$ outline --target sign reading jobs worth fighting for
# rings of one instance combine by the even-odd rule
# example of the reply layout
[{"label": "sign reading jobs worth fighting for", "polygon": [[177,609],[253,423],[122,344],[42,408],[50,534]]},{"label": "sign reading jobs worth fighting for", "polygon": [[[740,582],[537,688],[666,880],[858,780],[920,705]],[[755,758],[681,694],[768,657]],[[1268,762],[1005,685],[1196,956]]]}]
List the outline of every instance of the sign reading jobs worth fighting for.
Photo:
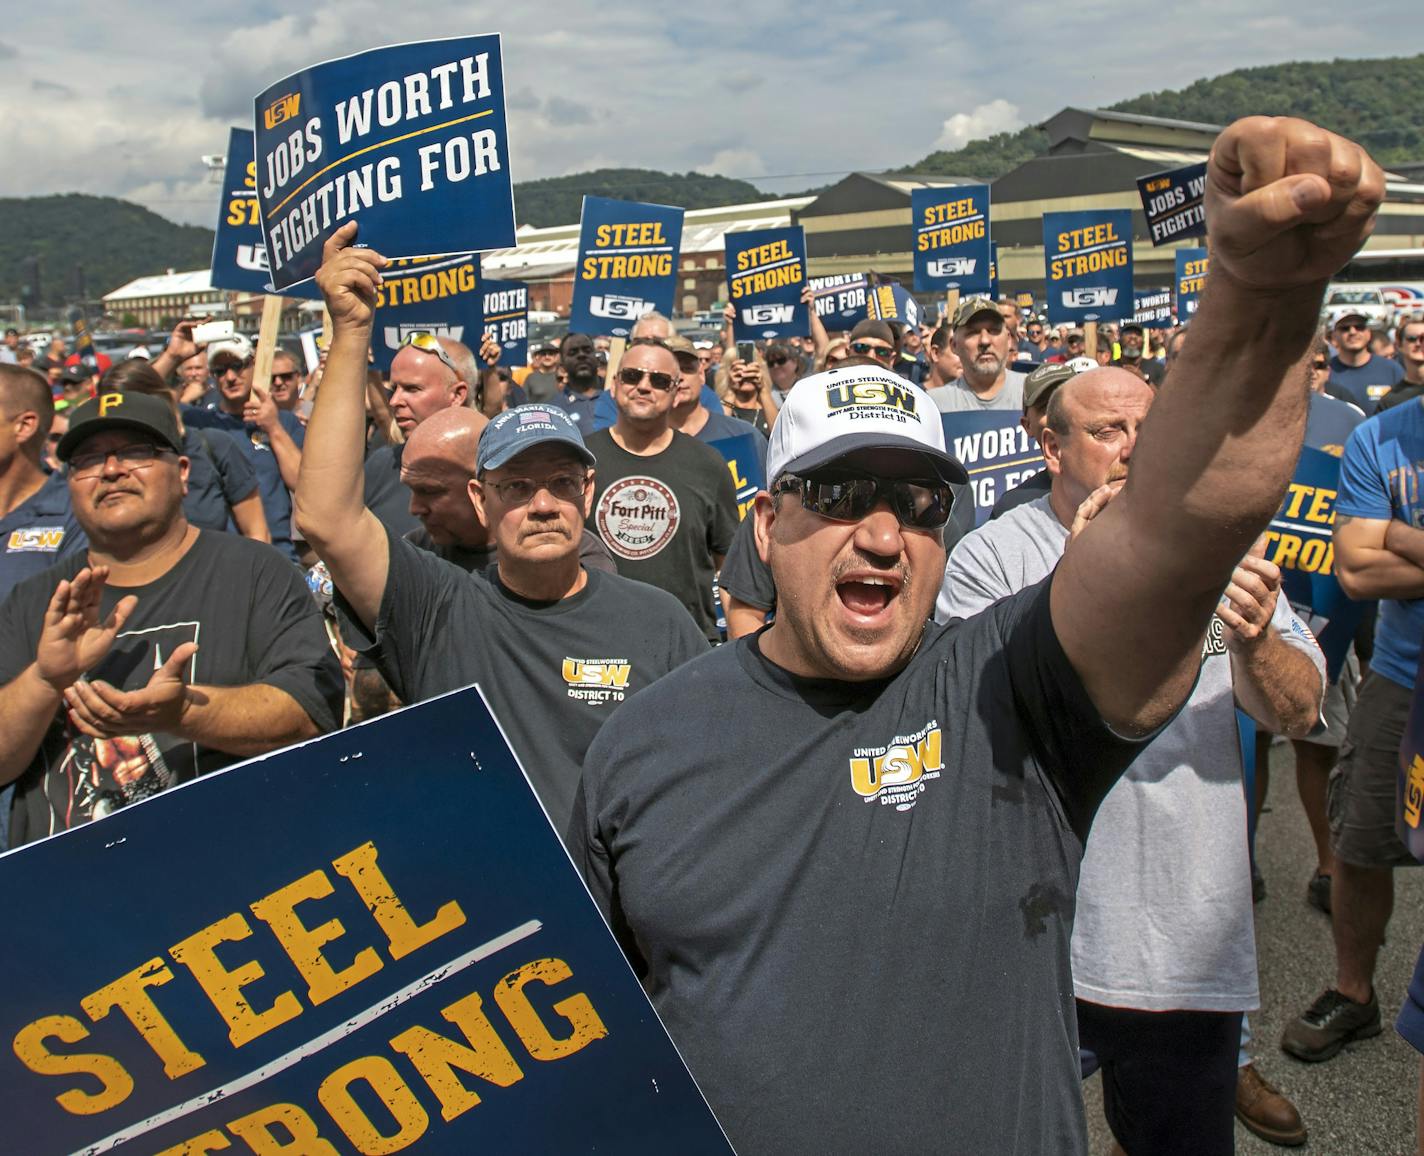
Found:
[{"label": "sign reading jobs worth fighting for", "polygon": [[672,316],[683,219],[682,208],[588,196],[583,197],[579,253],[575,273],[569,325],[571,332],[627,338],[638,318],[654,310],[668,317]]},{"label": "sign reading jobs worth fighting for", "polygon": [[725,238],[730,303],[734,306],[734,341],[745,342],[795,336],[810,336],[809,307],[801,300],[806,281],[805,232],[799,227],[791,227],[728,233]]},{"label": "sign reading jobs worth fighting for", "polygon": [[511,367],[527,365],[529,361],[528,352],[528,285],[523,281],[486,279],[484,283],[483,306],[484,331],[501,346],[501,365]]},{"label": "sign reading jobs worth fighting for", "polygon": [[989,186],[973,185],[911,189],[912,219],[914,223],[914,287],[921,292],[959,290],[963,296],[988,292],[990,288]]},{"label": "sign reading jobs worth fighting for", "polygon": [[1130,210],[1052,212],[1044,214],[1043,225],[1048,306],[1048,319],[1051,324],[1108,321],[1131,316],[1133,309],[1132,244],[1132,219]]},{"label": "sign reading jobs worth fighting for", "polygon": [[27,931],[0,944],[0,1034],[13,1045],[0,1050],[0,1110],[7,1152],[46,1154],[363,1153],[729,1152],[725,1140],[566,855],[479,693],[471,688],[198,780],[2,858],[0,872],[16,924]]},{"label": "sign reading jobs worth fighting for", "polygon": [[974,496],[977,525],[986,522],[994,505],[1003,494],[1044,468],[1041,450],[1021,427],[1019,414],[1013,411],[986,411],[977,413],[946,413],[941,415],[947,449],[965,466]]},{"label": "sign reading jobs worth fighting for", "polygon": [[1204,195],[1206,179],[1206,161],[1137,178],[1137,183],[1152,241],[1156,245],[1206,234]]},{"label": "sign reading jobs worth fighting for", "polygon": [[478,254],[467,253],[450,256],[395,259],[382,273],[381,285],[377,286],[372,351],[373,366],[387,374],[396,354],[412,332],[427,332],[463,342],[477,354],[483,330],[483,288]]},{"label": "sign reading jobs worth fighting for", "polygon": [[485,35],[408,44],[378,49],[318,65],[271,86],[256,98],[256,172],[259,209],[273,285],[280,290],[315,275],[326,239],[351,218],[360,220],[359,241],[390,257],[445,255],[514,245],[514,219],[499,35]]}]

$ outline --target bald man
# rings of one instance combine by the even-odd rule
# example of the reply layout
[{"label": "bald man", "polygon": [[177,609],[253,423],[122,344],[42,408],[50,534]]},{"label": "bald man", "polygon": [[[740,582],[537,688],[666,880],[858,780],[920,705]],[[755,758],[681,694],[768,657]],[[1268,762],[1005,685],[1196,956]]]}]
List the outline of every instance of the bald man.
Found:
[{"label": "bald man", "polygon": [[[475,478],[479,438],[489,420],[481,414],[464,408],[451,408],[434,413],[414,430],[400,460],[400,482],[410,491],[410,513],[421,525],[404,535],[410,542],[470,572],[487,568],[498,560],[496,549],[471,500],[469,483]],[[587,568],[617,573],[612,556],[596,534],[583,530],[579,560]]]},{"label": "bald man", "polygon": [[[1316,724],[1324,686],[1324,657],[1280,593],[1280,571],[1253,550],[1237,568],[1204,642],[1199,681],[1179,713],[1135,759],[1101,804],[1083,855],[1072,941],[1072,966],[1081,1044],[1104,1068],[1104,1108],[1115,1137],[1127,1152],[1230,1153],[1237,1109],[1252,1130],[1303,1143],[1306,1131],[1294,1106],[1238,1053],[1243,1013],[1259,1006],[1245,803],[1234,702],[1268,729],[1302,737]],[[1137,439],[1156,392],[1137,374],[1112,366],[1071,375],[1050,395],[1040,442],[1052,483],[1048,494],[1004,513],[965,537],[950,554],[935,618],[966,618],[1048,577],[1070,544],[1075,518],[1101,509],[1127,478]]]}]

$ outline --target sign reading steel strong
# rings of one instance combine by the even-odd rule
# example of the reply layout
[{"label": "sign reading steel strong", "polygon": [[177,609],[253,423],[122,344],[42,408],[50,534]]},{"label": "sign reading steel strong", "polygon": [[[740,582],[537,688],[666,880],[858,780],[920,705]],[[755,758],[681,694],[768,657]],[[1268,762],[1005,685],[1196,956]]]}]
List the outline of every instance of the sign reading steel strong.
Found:
[{"label": "sign reading steel strong", "polygon": [[1109,210],[1101,211],[1052,212],[1044,214],[1043,227],[1049,322],[1054,324],[1114,320],[1132,315],[1133,308],[1132,243],[1132,219],[1130,210]]},{"label": "sign reading steel strong", "polygon": [[672,316],[683,219],[681,208],[589,196],[583,198],[579,253],[575,272],[569,331],[587,334],[627,337],[638,318],[653,311]]},{"label": "sign reading steel strong", "polygon": [[801,299],[806,282],[805,232],[798,226],[794,227],[728,233],[725,238],[729,298],[735,309],[734,340],[741,342],[809,335],[809,308]]},{"label": "sign reading steel strong", "polygon": [[259,209],[273,285],[279,290],[315,275],[326,239],[350,219],[360,220],[359,241],[391,257],[440,255],[513,246],[515,229],[499,35],[482,35],[386,47],[318,65],[276,83],[256,98],[256,172]]},{"label": "sign reading steel strong", "polygon": [[0,944],[0,1073],[6,1151],[25,1154],[370,1153],[726,1153],[731,1151],[566,854],[477,689],[470,688],[206,777],[0,858],[10,916],[27,930]]},{"label": "sign reading steel strong", "polygon": [[397,259],[382,272],[382,282],[377,288],[372,350],[373,364],[383,372],[389,372],[393,358],[410,334],[423,331],[455,339],[477,354],[483,329],[482,300],[479,255],[469,253],[445,257]]},{"label": "sign reading steel strong", "polygon": [[914,229],[914,288],[920,292],[942,291],[957,289],[965,296],[988,292],[990,288],[989,187],[982,185],[911,189],[912,218]]},{"label": "sign reading steel strong", "polygon": [[1206,235],[1204,196],[1206,180],[1206,162],[1198,163],[1137,178],[1137,184],[1153,244],[1160,245],[1177,240]]},{"label": "sign reading steel strong", "polygon": [[1179,323],[1186,323],[1194,317],[1209,268],[1209,250],[1205,248],[1183,248],[1177,250],[1175,256],[1176,282],[1176,310]]}]

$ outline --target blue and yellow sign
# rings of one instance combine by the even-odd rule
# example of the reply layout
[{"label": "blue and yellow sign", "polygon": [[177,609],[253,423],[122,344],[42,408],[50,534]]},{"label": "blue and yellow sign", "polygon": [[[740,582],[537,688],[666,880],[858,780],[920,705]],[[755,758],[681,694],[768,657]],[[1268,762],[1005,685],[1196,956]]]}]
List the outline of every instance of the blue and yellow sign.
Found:
[{"label": "blue and yellow sign", "polygon": [[804,231],[797,227],[726,233],[725,241],[729,299],[735,310],[734,340],[741,342],[809,335],[809,308],[801,299],[806,283],[806,261]]},{"label": "blue and yellow sign", "polygon": [[477,689],[471,688],[200,779],[4,857],[0,864],[11,915],[27,932],[0,945],[0,1031],[11,1044],[0,1053],[0,1098],[8,1150],[32,1156],[66,1153],[358,1152],[465,1153],[631,1152],[726,1153],[731,1151],[565,852]]},{"label": "blue and yellow sign", "polygon": [[1138,188],[1153,244],[1160,245],[1206,234],[1204,195],[1206,180],[1206,162],[1198,163],[1137,178]]},{"label": "blue and yellow sign", "polygon": [[1266,532],[1268,544],[1265,557],[1282,569],[1282,592],[1315,635],[1326,658],[1328,674],[1332,681],[1339,677],[1363,611],[1363,604],[1348,599],[1333,573],[1334,554],[1332,536],[1340,472],[1340,459],[1332,454],[1306,446],[1303,450],[1279,511]]},{"label": "blue and yellow sign", "polygon": [[1000,286],[998,270],[998,248],[997,243],[991,241],[990,250],[990,287],[989,294],[992,299],[997,300],[1000,295]]},{"label": "blue and yellow sign", "polygon": [[1194,317],[1209,268],[1209,249],[1203,248],[1179,248],[1175,255],[1176,283],[1176,310],[1179,323],[1185,324]]},{"label": "blue and yellow sign", "polygon": [[486,279],[484,283],[483,308],[483,321],[485,332],[501,346],[501,366],[512,367],[528,365],[528,287],[526,282],[506,279],[498,280]]},{"label": "blue and yellow sign", "polygon": [[813,291],[813,305],[825,328],[832,332],[849,330],[867,317],[866,299],[868,290],[868,280],[865,274],[856,273],[811,278],[808,283]]},{"label": "blue and yellow sign", "polygon": [[886,280],[870,286],[867,291],[867,315],[871,318],[895,322],[908,327],[918,327],[920,319],[920,307],[915,298],[899,282]]},{"label": "blue and yellow sign", "polygon": [[382,272],[382,283],[377,288],[376,308],[371,346],[374,367],[388,374],[394,357],[410,333],[423,331],[461,341],[477,354],[484,329],[482,308],[484,295],[478,254],[468,253],[445,257],[397,259]]},{"label": "blue and yellow sign", "polygon": [[1022,429],[1017,411],[986,411],[977,413],[946,413],[941,415],[947,450],[965,466],[974,497],[977,525],[987,521],[994,505],[1004,493],[1045,468],[1038,444]]},{"label": "blue and yellow sign", "polygon": [[680,208],[590,196],[583,197],[579,252],[574,279],[569,331],[593,335],[628,337],[638,318],[654,311],[671,318],[674,304],[684,210]]},{"label": "blue and yellow sign", "polygon": [[391,257],[443,255],[513,246],[515,227],[499,35],[454,38],[382,48],[317,65],[274,84],[255,99],[256,178],[259,212],[273,286],[280,290],[315,275],[326,239],[349,220],[360,220],[359,241]]},{"label": "blue and yellow sign", "polygon": [[911,189],[911,203],[913,230],[914,286],[917,292],[940,292],[956,289],[966,296],[990,291],[989,187],[985,185],[960,185],[948,187]]},{"label": "blue and yellow sign", "polygon": [[707,443],[718,451],[727,463],[736,493],[739,520],[747,516],[758,492],[766,487],[765,467],[767,446],[767,439],[758,432],[711,440]]},{"label": "blue and yellow sign", "polygon": [[1131,317],[1133,308],[1132,245],[1132,216],[1129,210],[1054,212],[1044,214],[1043,227],[1049,322],[1078,324]]},{"label": "blue and yellow sign", "polygon": [[1166,328],[1172,326],[1173,296],[1171,289],[1161,288],[1150,288],[1135,292],[1132,320],[1145,328]]}]

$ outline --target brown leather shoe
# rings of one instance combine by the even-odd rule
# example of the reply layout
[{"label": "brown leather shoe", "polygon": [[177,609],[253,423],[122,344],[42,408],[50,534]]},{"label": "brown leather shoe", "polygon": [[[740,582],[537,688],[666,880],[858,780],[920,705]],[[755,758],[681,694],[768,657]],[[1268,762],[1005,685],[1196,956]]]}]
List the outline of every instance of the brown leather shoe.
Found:
[{"label": "brown leather shoe", "polygon": [[1293,1103],[1258,1072],[1252,1063],[1239,1069],[1236,1096],[1236,1116],[1249,1131],[1269,1142],[1283,1146],[1299,1146],[1306,1142],[1307,1132],[1300,1115]]}]

